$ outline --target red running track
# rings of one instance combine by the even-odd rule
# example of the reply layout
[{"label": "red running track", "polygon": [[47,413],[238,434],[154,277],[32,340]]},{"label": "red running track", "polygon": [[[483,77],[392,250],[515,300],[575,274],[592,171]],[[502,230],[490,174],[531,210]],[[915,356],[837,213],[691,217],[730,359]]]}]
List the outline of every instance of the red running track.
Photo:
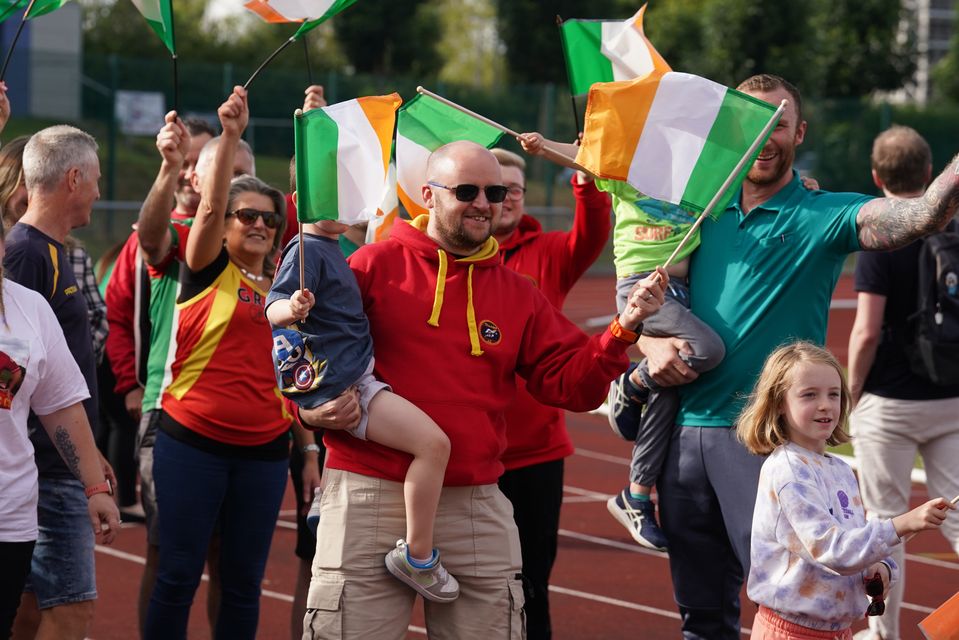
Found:
[{"label": "red running track", "polygon": [[[673,600],[666,556],[639,548],[606,511],[605,499],[621,489],[626,477],[630,445],[612,435],[603,416],[570,414],[568,424],[578,452],[567,460],[565,498],[562,515],[559,553],[552,580],[551,602],[556,640],[589,640],[635,638],[646,640],[678,639],[679,624]],[[146,538],[142,525],[126,525],[120,539],[112,548],[101,548],[97,553],[99,594],[96,617],[90,635],[93,640],[125,640],[136,638],[136,603]],[[959,584],[959,562],[940,534],[926,533],[910,542],[907,551],[908,582],[902,620],[902,640],[921,640],[916,623],[952,595]],[[290,526],[291,516],[285,514],[277,527],[263,588],[259,639],[284,639],[289,637],[289,616],[296,577],[295,532]],[[586,278],[572,291],[565,309],[577,324],[612,313],[613,282],[611,278]],[[830,318],[829,347],[843,358],[854,311],[835,308]],[[190,622],[190,639],[210,638],[205,618],[206,582],[199,589]],[[420,608],[413,617],[409,638],[425,638]],[[743,625],[748,629],[756,609],[743,598]],[[837,289],[836,299],[852,299],[850,282],[843,280]],[[925,488],[917,484],[913,489],[913,503],[925,500]],[[283,509],[293,508],[289,491]]]}]

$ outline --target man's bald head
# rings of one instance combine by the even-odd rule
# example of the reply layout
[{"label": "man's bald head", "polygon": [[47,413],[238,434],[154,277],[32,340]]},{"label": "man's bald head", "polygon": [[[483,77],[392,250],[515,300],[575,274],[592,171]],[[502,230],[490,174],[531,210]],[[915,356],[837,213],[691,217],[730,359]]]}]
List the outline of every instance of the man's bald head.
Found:
[{"label": "man's bald head", "polygon": [[427,179],[442,182],[446,177],[468,167],[486,165],[490,166],[494,165],[499,166],[495,157],[486,147],[470,141],[465,140],[448,143],[436,149],[429,157],[427,164]]}]

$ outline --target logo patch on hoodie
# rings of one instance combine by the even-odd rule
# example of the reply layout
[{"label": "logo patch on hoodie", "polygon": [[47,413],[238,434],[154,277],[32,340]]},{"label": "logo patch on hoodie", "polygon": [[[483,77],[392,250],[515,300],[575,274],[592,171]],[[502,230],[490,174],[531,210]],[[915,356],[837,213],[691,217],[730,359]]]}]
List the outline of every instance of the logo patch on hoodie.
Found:
[{"label": "logo patch on hoodie", "polygon": [[493,321],[485,320],[481,322],[479,329],[479,333],[482,340],[488,344],[495,345],[501,341],[501,332],[498,326]]}]

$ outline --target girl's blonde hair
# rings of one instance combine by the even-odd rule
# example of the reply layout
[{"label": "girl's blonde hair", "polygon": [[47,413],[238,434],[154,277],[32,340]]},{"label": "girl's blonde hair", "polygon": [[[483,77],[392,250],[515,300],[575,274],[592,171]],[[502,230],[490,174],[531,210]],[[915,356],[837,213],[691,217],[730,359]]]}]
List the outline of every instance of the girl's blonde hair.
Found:
[{"label": "girl's blonde hair", "polygon": [[780,347],[767,358],[755,387],[738,419],[736,428],[737,436],[751,453],[765,455],[788,441],[788,427],[782,412],[787,392],[793,383],[791,373],[797,364],[804,363],[827,365],[836,370],[841,382],[840,405],[840,415],[835,429],[827,440],[828,445],[833,446],[850,441],[850,437],[846,430],[851,402],[851,396],[842,367],[836,358],[828,351],[809,342],[801,341]]}]

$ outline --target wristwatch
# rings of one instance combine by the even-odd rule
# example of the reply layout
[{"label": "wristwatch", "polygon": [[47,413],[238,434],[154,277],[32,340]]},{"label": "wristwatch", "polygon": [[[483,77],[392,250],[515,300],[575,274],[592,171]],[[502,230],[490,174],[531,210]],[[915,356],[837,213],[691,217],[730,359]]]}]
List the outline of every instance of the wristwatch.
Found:
[{"label": "wristwatch", "polygon": [[610,323],[608,328],[613,337],[623,342],[634,344],[639,340],[642,329],[642,323],[637,329],[637,331],[632,331],[625,328],[619,323],[619,316],[617,315]]},{"label": "wristwatch", "polygon": [[321,447],[316,444],[308,444],[303,446],[301,450],[304,454],[308,453],[313,452],[319,453],[321,451]]},{"label": "wristwatch", "polygon": [[112,496],[114,492],[113,489],[112,484],[109,479],[101,483],[89,486],[85,488],[85,494],[87,498],[89,498],[96,494],[105,493]]}]

